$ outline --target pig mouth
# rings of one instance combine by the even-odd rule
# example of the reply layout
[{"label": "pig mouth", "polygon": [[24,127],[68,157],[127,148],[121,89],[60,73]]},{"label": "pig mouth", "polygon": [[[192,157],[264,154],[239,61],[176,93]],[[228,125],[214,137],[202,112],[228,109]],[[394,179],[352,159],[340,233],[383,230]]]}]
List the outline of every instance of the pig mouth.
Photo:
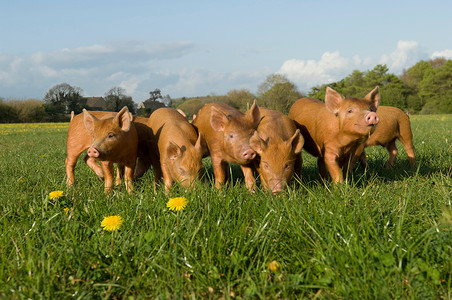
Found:
[{"label": "pig mouth", "polygon": [[360,124],[355,124],[355,126],[367,128],[365,127],[369,127],[372,128],[376,126],[378,124],[364,124],[366,125]]}]

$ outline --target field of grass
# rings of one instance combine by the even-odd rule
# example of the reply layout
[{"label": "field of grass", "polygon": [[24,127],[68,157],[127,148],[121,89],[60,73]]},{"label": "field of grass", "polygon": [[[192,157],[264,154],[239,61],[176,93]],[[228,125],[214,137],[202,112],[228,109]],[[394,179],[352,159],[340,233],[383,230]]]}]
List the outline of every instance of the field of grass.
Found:
[{"label": "field of grass", "polygon": [[[303,180],[293,182],[285,194],[274,196],[258,190],[253,195],[246,190],[237,168],[232,168],[233,178],[231,184],[219,191],[212,186],[209,172],[195,190],[186,191],[176,186],[168,196],[161,188],[153,192],[151,171],[135,184],[135,193],[129,196],[122,185],[109,197],[103,193],[103,184],[81,160],[76,166],[76,187],[66,190],[64,165],[67,124],[22,124],[0,125],[0,297],[40,299],[73,298],[79,299],[104,298],[150,299],[187,298],[343,299],[452,299],[452,115],[411,116],[418,167],[410,172],[406,154],[401,146],[395,167],[389,171],[383,170],[387,155],[386,149],[375,147],[367,150],[370,169],[365,172],[358,166],[347,184],[336,186],[321,181],[317,173],[315,160],[304,152]],[[104,231],[100,225],[105,216],[120,215],[124,221],[118,231]],[[176,213],[168,210],[166,204],[171,197],[186,197],[189,202],[185,209]],[[49,199],[49,192],[63,190],[64,196],[58,199]],[[270,270],[268,264],[275,260],[280,268]]]}]

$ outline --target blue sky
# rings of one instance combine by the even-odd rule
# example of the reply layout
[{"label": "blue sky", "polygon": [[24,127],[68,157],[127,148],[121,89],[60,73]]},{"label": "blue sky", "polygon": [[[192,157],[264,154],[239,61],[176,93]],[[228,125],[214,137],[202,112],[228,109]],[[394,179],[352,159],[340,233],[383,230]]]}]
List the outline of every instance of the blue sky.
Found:
[{"label": "blue sky", "polygon": [[138,103],[146,99],[149,91],[158,88],[173,98],[184,96],[222,95],[233,89],[247,89],[254,93],[267,76],[274,73],[284,74],[303,92],[308,92],[312,86],[339,80],[357,69],[363,71],[371,69],[378,64],[384,63],[397,75],[421,59],[426,60],[440,56],[452,59],[452,0],[410,1],[312,1],[243,1],[122,1],[116,0],[42,1],[14,1],[0,0],[0,97],[7,99],[43,98],[46,92],[54,85],[65,82],[83,89],[86,96],[102,96],[110,87],[121,86]]}]

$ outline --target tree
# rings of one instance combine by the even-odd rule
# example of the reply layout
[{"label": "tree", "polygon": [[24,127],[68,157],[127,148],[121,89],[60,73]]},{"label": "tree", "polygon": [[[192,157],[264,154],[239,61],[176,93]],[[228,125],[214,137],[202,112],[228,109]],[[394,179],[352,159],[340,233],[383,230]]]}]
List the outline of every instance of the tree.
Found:
[{"label": "tree", "polygon": [[260,105],[280,112],[286,114],[289,112],[290,108],[295,101],[303,96],[297,89],[295,85],[291,82],[283,75],[277,74],[273,74],[275,75],[268,76],[265,82],[260,85],[259,90],[260,96],[258,100]]},{"label": "tree", "polygon": [[125,91],[123,88],[119,87],[115,87],[111,88],[106,92],[104,97],[105,99],[107,110],[118,112],[125,106],[127,106],[130,112],[134,114],[136,113],[137,106],[133,100],[132,97],[128,96],[125,95]]},{"label": "tree", "polygon": [[419,95],[425,104],[422,109],[421,113],[452,113],[452,60],[447,60],[442,66],[428,70],[424,75],[424,77],[419,84]]},{"label": "tree", "polygon": [[199,110],[205,103],[198,98],[193,98],[188,100],[187,100],[180,104],[177,108],[182,110],[187,116],[188,120],[192,118],[195,113],[196,115]]},{"label": "tree", "polygon": [[44,97],[45,107],[46,110],[49,114],[54,115],[60,113],[69,114],[72,110],[76,113],[80,113],[82,111],[82,107],[79,105],[79,101],[82,95],[83,91],[80,87],[74,87],[66,83],[62,83],[54,86],[48,91]]},{"label": "tree", "polygon": [[234,90],[236,89],[229,91],[226,96],[227,96],[229,101],[228,101],[231,106],[237,109],[244,111],[248,110],[252,105],[254,100],[256,98],[248,89]]},{"label": "tree", "polygon": [[0,98],[0,123],[14,123],[19,121],[17,114],[13,107],[12,107],[3,101],[4,100]]},{"label": "tree", "polygon": [[271,74],[266,77],[265,81],[258,86],[257,94],[259,98],[260,97],[266,92],[272,88],[275,84],[289,82],[288,78],[285,76],[281,74]]},{"label": "tree", "polygon": [[10,101],[8,103],[14,110],[17,116],[18,121],[26,123],[35,122],[41,122],[45,120],[47,116],[45,110],[43,101],[34,99]]},{"label": "tree", "polygon": [[325,97],[325,92],[327,85],[347,97],[363,97],[376,86],[379,86],[382,100],[380,104],[398,107],[402,109],[406,109],[408,91],[405,87],[402,80],[393,74],[388,73],[388,69],[386,65],[377,65],[371,70],[364,72],[362,72],[355,70],[348,76],[342,80],[318,87],[313,88],[309,94],[309,96],[319,99],[323,101]]},{"label": "tree", "polygon": [[157,101],[158,99],[162,99],[163,101],[163,98],[161,94],[161,90],[157,88],[153,91],[151,91],[149,92],[150,96],[149,100],[153,101]]}]

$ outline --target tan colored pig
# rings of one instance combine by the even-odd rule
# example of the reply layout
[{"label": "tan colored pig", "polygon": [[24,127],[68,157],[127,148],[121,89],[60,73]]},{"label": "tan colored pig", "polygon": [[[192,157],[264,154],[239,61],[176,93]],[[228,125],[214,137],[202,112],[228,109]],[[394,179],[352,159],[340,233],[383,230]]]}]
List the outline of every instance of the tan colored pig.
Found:
[{"label": "tan colored pig", "polygon": [[153,134],[152,143],[153,152],[157,154],[151,156],[152,163],[154,171],[155,184],[163,178],[164,185],[167,191],[171,188],[174,182],[178,182],[185,187],[192,187],[199,175],[202,167],[203,147],[203,139],[202,135],[198,135],[195,129],[180,112],[171,108],[159,108],[151,114],[147,123]]},{"label": "tan colored pig", "polygon": [[223,103],[212,103],[204,105],[199,111],[193,121],[193,125],[197,128],[198,132],[204,135],[210,156],[211,156],[212,166],[215,178],[215,185],[218,189],[226,182],[226,171],[228,163],[240,164],[245,173],[244,167],[251,162],[256,157],[256,152],[250,147],[249,142],[255,131],[260,120],[260,110],[255,100],[252,106],[245,114]]},{"label": "tan colored pig", "polygon": [[[75,182],[74,173],[74,169],[78,158],[83,151],[88,148],[87,155],[85,158],[86,163],[94,170],[99,177],[105,177],[105,192],[110,193],[113,187],[113,163],[121,164],[125,166],[125,181],[126,187],[129,193],[133,191],[132,180],[137,158],[137,148],[138,140],[137,131],[133,122],[133,117],[126,106],[118,113],[112,113],[102,114],[102,112],[89,112],[84,109],[82,114],[74,117],[70,124],[68,129],[67,152],[66,164],[67,182],[70,187]],[[96,162],[96,160],[101,161],[101,168]],[[81,123],[79,118],[83,118]]]},{"label": "tan colored pig", "polygon": [[[68,129],[66,166],[67,182],[69,187],[75,182],[74,171],[77,160],[81,153],[90,147],[92,140],[92,136],[85,127],[83,123],[83,113],[75,116],[72,111],[71,116],[71,122]],[[148,118],[140,117],[134,117],[133,121],[138,135],[137,158],[137,162],[134,174],[134,179],[141,177],[149,168],[151,164],[150,159],[151,152],[150,145],[151,132],[147,124]],[[95,158],[85,155],[84,160],[88,166],[92,169],[101,180],[105,179],[102,169]],[[116,112],[102,111],[89,111],[92,115],[99,119],[112,118],[117,114]],[[118,165],[118,169],[116,179],[116,185],[120,185],[124,172],[124,166]]]},{"label": "tan colored pig", "polygon": [[363,98],[346,98],[331,88],[327,87],[325,99],[325,103],[313,98],[303,98],[296,101],[291,108],[288,116],[295,121],[305,140],[304,149],[312,155],[318,158],[318,166],[321,177],[326,179],[328,172],[334,183],[342,182],[344,176],[348,170],[349,166],[364,149],[364,144],[379,122],[379,118],[376,113],[380,100],[379,88],[377,87]]},{"label": "tan colored pig", "polygon": [[[396,140],[399,139],[406,151],[411,168],[415,166],[415,155],[413,143],[413,135],[411,129],[409,117],[402,111],[396,107],[380,106],[377,111],[380,121],[371,135],[365,143],[365,147],[375,146],[379,145],[385,147],[390,155],[385,167],[387,169],[394,165],[398,151],[396,145]],[[363,151],[359,158],[363,167],[368,168],[365,152]]]},{"label": "tan colored pig", "polygon": [[[293,175],[295,167],[297,173],[301,174],[300,170],[301,166],[301,152],[304,144],[304,140],[293,120],[279,112],[260,107],[261,119],[256,131],[250,141],[250,147],[257,152],[258,156],[252,165],[254,170],[258,171],[263,188],[275,194],[283,190]],[[247,186],[250,190],[255,183],[254,176],[249,176],[244,178]]]}]

